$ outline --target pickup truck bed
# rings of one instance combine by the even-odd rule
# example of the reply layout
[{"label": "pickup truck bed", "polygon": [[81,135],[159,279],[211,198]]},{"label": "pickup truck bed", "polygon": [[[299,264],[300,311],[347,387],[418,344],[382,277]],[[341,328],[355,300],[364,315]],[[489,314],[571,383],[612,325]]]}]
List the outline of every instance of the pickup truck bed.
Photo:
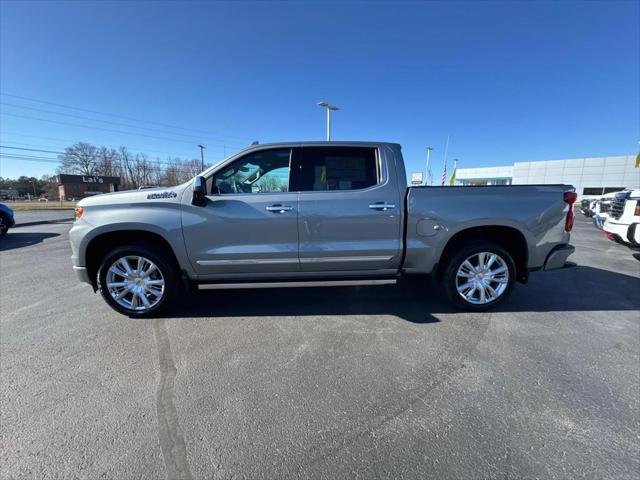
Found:
[{"label": "pickup truck bed", "polygon": [[485,235],[493,237],[510,238],[510,243],[523,246],[519,254],[524,256],[521,268],[529,270],[541,270],[549,254],[558,245],[569,244],[569,233],[564,229],[568,205],[560,200],[564,192],[574,189],[569,185],[520,185],[516,186],[443,187],[409,187],[407,194],[407,253],[403,268],[406,273],[416,273],[431,272],[438,263],[447,244],[453,240]]}]

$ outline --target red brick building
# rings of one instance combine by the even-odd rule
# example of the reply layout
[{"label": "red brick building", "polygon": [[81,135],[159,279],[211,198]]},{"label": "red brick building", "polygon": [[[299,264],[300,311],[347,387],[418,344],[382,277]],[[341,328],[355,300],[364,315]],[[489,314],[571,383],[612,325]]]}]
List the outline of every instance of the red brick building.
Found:
[{"label": "red brick building", "polygon": [[57,176],[59,193],[60,198],[67,199],[78,199],[102,193],[106,193],[118,191],[118,187],[120,183],[120,177],[93,176],[83,175],[63,175]]}]

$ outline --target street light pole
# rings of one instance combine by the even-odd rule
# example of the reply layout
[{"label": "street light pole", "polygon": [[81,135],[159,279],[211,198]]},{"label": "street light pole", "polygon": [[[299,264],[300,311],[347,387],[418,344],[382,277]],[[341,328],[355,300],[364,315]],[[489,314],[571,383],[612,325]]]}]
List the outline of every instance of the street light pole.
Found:
[{"label": "street light pole", "polygon": [[200,148],[201,152],[201,172],[204,171],[204,150],[206,147],[207,146],[201,144],[197,146]]},{"label": "street light pole", "polygon": [[434,149],[430,146],[426,146],[428,147],[425,147],[426,151],[426,164],[425,181],[424,185],[426,186],[428,183],[431,177],[429,168],[430,152],[430,151]]},{"label": "street light pole", "polygon": [[326,108],[327,115],[326,124],[327,131],[326,132],[326,138],[327,142],[329,142],[331,137],[330,133],[331,123],[331,111],[335,111],[339,110],[339,108],[331,105],[326,102],[318,102],[317,105],[321,107]]}]

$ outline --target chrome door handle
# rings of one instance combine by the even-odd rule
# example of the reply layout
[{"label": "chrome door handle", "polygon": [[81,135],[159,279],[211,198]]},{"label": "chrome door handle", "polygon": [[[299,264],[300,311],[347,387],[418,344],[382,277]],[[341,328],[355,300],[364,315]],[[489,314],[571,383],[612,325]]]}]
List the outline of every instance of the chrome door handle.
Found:
[{"label": "chrome door handle", "polygon": [[268,206],[267,205],[266,210],[271,212],[278,213],[284,213],[292,210],[294,209],[290,206],[286,205],[274,204],[275,205]]},{"label": "chrome door handle", "polygon": [[389,209],[393,209],[396,207],[395,204],[383,203],[373,203],[375,204],[370,204],[369,207],[371,209],[385,211]]}]

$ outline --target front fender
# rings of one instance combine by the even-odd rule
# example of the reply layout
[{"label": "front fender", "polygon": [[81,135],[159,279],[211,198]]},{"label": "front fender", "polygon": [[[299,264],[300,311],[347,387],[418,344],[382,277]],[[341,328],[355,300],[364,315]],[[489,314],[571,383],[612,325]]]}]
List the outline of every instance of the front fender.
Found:
[{"label": "front fender", "polygon": [[164,239],[171,247],[181,269],[190,271],[191,267],[188,261],[182,235],[181,220],[181,205],[177,203],[153,203],[153,207],[136,205],[85,208],[85,214],[82,219],[75,223],[69,234],[72,246],[74,266],[83,267],[87,265],[87,249],[93,240],[107,233],[122,232],[124,243],[128,232],[145,232],[155,234]]}]

